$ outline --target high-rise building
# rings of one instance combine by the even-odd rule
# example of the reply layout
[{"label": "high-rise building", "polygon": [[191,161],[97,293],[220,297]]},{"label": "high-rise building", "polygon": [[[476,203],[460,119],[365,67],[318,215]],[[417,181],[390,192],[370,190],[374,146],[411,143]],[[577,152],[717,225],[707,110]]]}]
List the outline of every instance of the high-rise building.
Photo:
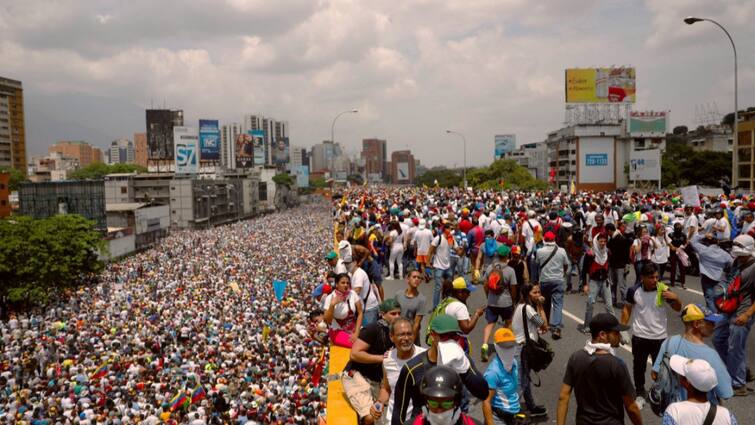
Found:
[{"label": "high-rise building", "polygon": [[108,151],[109,164],[124,163],[130,164],[135,162],[135,151],[133,142],[127,139],[119,139],[112,142]]},{"label": "high-rise building", "polygon": [[327,140],[312,147],[312,154],[310,158],[310,171],[318,171],[325,170],[332,171],[334,168],[333,160],[343,154],[340,144]]},{"label": "high-rise building", "polygon": [[306,148],[299,147],[291,147],[291,161],[290,165],[292,170],[296,170],[300,166],[309,166],[309,156]]},{"label": "high-rise building", "polygon": [[134,133],[135,156],[134,163],[141,166],[147,167],[148,163],[148,152],[147,137],[146,133]]},{"label": "high-rise building", "polygon": [[228,169],[236,169],[236,149],[235,145],[236,139],[242,132],[242,126],[238,123],[232,123],[230,124],[226,124],[221,127],[221,139],[220,143],[221,165]]},{"label": "high-rise building", "polygon": [[0,77],[0,166],[10,166],[20,171],[25,175],[27,170],[24,108],[22,82],[6,78]]},{"label": "high-rise building", "polygon": [[81,167],[85,167],[91,164],[103,162],[102,150],[83,141],[61,141],[48,148],[48,154],[51,154],[55,152],[62,154],[63,156],[77,159]]},{"label": "high-rise building", "polygon": [[146,129],[149,160],[172,160],[174,155],[173,127],[184,125],[182,110],[154,109],[148,109],[146,112]]},{"label": "high-rise building", "polygon": [[738,154],[733,157],[738,161],[733,164],[733,183],[742,189],[752,192],[755,188],[755,159],[753,156],[753,146],[755,146],[755,110],[749,110],[745,111],[739,111],[738,116],[739,119],[737,132],[738,134],[736,146]]},{"label": "high-rise building", "polygon": [[368,181],[377,182],[384,181],[387,171],[386,167],[387,157],[386,140],[374,138],[370,139],[363,139],[363,146],[361,154],[361,157],[364,161],[365,173]]},{"label": "high-rise building", "polygon": [[273,165],[273,148],[274,144],[284,138],[288,138],[288,121],[278,121],[272,118],[259,115],[250,114],[244,116],[243,132],[256,131],[264,131],[264,151],[265,165]]},{"label": "high-rise building", "polygon": [[391,182],[394,184],[411,184],[414,182],[415,174],[415,160],[410,150],[404,150],[400,151],[393,151],[391,157]]}]

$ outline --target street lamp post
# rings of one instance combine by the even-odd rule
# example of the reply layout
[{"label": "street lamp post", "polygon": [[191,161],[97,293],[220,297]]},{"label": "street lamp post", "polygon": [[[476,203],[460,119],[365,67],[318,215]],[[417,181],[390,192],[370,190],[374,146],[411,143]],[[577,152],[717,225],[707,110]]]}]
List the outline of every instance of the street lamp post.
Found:
[{"label": "street lamp post", "polygon": [[736,47],[732,37],[726,29],[720,24],[714,20],[706,18],[691,17],[687,17],[683,19],[686,24],[691,25],[697,22],[704,21],[712,23],[720,28],[725,33],[729,40],[733,49],[734,57],[734,110],[733,141],[734,148],[733,151],[732,182],[733,186],[738,186],[738,102],[738,77],[737,54]]},{"label": "street lamp post", "polygon": [[345,114],[348,113],[358,113],[358,109],[354,109],[350,110],[344,111],[335,116],[332,122],[331,129],[331,142],[335,143],[334,136],[334,130],[336,122],[336,121],[340,116]]},{"label": "street lamp post", "polygon": [[462,133],[450,130],[446,130],[446,133],[450,134],[454,134],[461,137],[463,144],[463,189],[466,190],[467,186],[466,170],[467,166],[466,145],[466,138]]}]

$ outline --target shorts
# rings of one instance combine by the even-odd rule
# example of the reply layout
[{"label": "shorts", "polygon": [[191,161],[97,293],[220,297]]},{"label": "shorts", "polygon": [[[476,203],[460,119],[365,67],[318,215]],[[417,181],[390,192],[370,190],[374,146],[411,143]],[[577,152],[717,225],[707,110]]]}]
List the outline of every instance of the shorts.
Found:
[{"label": "shorts", "polygon": [[417,255],[416,258],[417,263],[420,264],[427,266],[429,265],[429,256],[425,255]]},{"label": "shorts", "polygon": [[488,323],[496,323],[499,317],[505,322],[512,319],[513,313],[513,306],[505,307],[487,306],[485,310],[485,317]]},{"label": "shorts", "polygon": [[379,394],[380,383],[373,382],[365,378],[357,371],[343,371],[341,378],[344,394],[360,419],[370,415],[370,409],[374,404]]}]

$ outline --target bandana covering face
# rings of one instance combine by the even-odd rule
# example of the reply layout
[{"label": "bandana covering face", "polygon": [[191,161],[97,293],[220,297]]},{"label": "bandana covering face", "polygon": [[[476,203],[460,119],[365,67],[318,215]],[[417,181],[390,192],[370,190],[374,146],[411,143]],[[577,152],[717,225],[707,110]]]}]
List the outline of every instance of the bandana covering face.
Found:
[{"label": "bandana covering face", "polygon": [[593,355],[597,349],[608,351],[611,355],[615,355],[614,349],[610,344],[606,343],[594,343],[590,340],[588,340],[584,348],[588,354]]},{"label": "bandana covering face", "polygon": [[505,369],[510,372],[512,369],[514,361],[517,348],[516,346],[508,347],[501,347],[497,344],[495,344],[495,350]]},{"label": "bandana covering face", "polygon": [[428,406],[423,406],[422,410],[424,415],[428,422],[432,425],[441,425],[456,424],[459,419],[462,411],[458,408],[437,413],[432,412],[426,407]]}]

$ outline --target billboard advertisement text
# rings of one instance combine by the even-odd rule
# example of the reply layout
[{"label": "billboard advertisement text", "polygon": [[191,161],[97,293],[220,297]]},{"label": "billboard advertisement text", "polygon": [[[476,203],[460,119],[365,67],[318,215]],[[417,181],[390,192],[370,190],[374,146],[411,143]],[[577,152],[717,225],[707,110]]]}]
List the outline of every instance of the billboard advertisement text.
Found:
[{"label": "billboard advertisement text", "polygon": [[212,161],[220,159],[220,137],[219,124],[218,120],[211,120],[199,119],[199,131],[200,159]]},{"label": "billboard advertisement text", "polygon": [[494,154],[494,159],[497,160],[503,157],[507,153],[512,152],[516,147],[516,136],[513,134],[507,134],[505,135],[495,135],[494,138],[495,147]]},{"label": "billboard advertisement text", "polygon": [[304,187],[309,187],[309,167],[305,165],[301,165],[294,168],[294,173],[296,177],[297,187],[303,188]]},{"label": "billboard advertisement text", "polygon": [[614,183],[614,142],[612,137],[592,137],[579,140],[579,145],[578,178],[578,183]]},{"label": "billboard advertisement text", "polygon": [[289,150],[289,137],[279,137],[275,142],[272,158],[273,164],[280,165],[284,165],[290,163]]},{"label": "billboard advertisement text", "polygon": [[631,181],[646,180],[660,180],[661,176],[661,158],[659,149],[647,149],[649,150],[635,151],[630,152],[630,159],[629,176]]},{"label": "billboard advertisement text", "polygon": [[175,169],[175,174],[195,174],[199,172],[199,154],[198,137],[196,129],[185,127],[174,127],[174,147]]},{"label": "billboard advertisement text", "polygon": [[668,113],[664,111],[657,112],[653,111],[642,112],[636,111],[631,111],[629,119],[629,133],[634,137],[663,137],[667,133]]},{"label": "billboard advertisement text", "polygon": [[570,103],[634,103],[636,99],[636,87],[635,68],[629,67],[611,68],[565,69],[565,102]]}]

